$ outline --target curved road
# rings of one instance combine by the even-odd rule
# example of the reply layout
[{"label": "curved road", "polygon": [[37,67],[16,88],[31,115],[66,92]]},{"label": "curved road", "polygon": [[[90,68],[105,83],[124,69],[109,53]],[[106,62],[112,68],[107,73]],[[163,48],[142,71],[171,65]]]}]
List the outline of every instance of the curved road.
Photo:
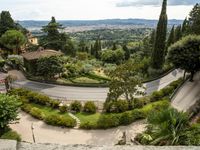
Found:
[{"label": "curved road", "polygon": [[[42,83],[31,81],[25,79],[23,80],[19,80],[14,82],[13,85],[15,87],[22,87],[37,91],[45,94],[51,97],[55,98],[59,98],[65,100],[82,100],[105,101],[108,92],[108,88],[95,88],[81,87],[65,86],[50,84]],[[172,82],[176,80],[181,77],[183,77],[183,73],[185,73],[181,70],[174,70],[165,76],[160,79],[146,83],[145,82],[144,87],[146,87],[146,93],[149,94],[150,94],[155,91],[159,90],[163,88]],[[18,74],[16,73],[11,73],[14,74]]]},{"label": "curved road", "polygon": [[192,107],[199,99],[200,101],[200,73],[196,73],[194,77],[194,81],[193,82],[187,81],[177,93],[173,98],[172,101],[172,106],[180,111],[186,111]]}]

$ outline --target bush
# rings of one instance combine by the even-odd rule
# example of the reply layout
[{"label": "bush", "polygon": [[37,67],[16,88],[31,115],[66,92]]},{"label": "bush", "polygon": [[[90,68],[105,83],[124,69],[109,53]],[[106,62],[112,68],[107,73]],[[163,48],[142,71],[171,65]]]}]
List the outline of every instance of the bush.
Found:
[{"label": "bush", "polygon": [[88,121],[86,122],[81,123],[80,128],[83,129],[89,129],[87,130],[91,129],[94,129],[98,128],[96,124],[91,123],[91,122]]},{"label": "bush", "polygon": [[101,115],[97,123],[98,128],[105,129],[119,126],[120,122],[119,119],[120,121],[120,115],[112,114],[104,114],[102,115]]},{"label": "bush", "polygon": [[68,106],[66,105],[62,105],[64,106],[60,106],[59,109],[61,113],[64,113],[68,111]]},{"label": "bush", "polygon": [[55,115],[49,115],[45,118],[45,122],[50,125],[57,126],[70,127],[74,127],[76,125],[76,121],[73,119],[69,117],[59,116],[61,115],[57,115],[53,114]]},{"label": "bush", "polygon": [[86,102],[84,106],[83,111],[87,113],[92,113],[92,114],[96,113],[97,108],[95,104],[94,103],[94,102],[89,101],[91,102]]},{"label": "bush", "polygon": [[21,141],[21,137],[17,132],[13,131],[10,129],[10,130],[6,132],[0,137],[1,139],[5,139],[14,140]]},{"label": "bush", "polygon": [[162,99],[164,96],[163,90],[159,90],[161,91],[157,91],[153,92],[150,99],[151,99],[151,102],[154,102]]},{"label": "bush", "polygon": [[28,113],[30,113],[30,112],[33,107],[31,105],[27,104],[23,104],[21,107],[22,110]]},{"label": "bush", "polygon": [[115,113],[119,113],[124,112],[128,110],[129,110],[129,105],[127,101],[123,100],[116,100],[118,101],[108,102],[104,103],[104,110],[109,113],[112,113],[110,112]]},{"label": "bush", "polygon": [[41,120],[44,118],[44,114],[43,113],[40,109],[34,107],[30,110],[30,114],[34,117]]},{"label": "bush", "polygon": [[49,103],[51,107],[56,109],[59,108],[60,102],[61,101],[55,100],[50,100]]},{"label": "bush", "polygon": [[133,100],[132,109],[135,108],[141,108],[146,105],[150,103],[150,101],[149,97],[145,97],[141,98],[136,98]]},{"label": "bush", "polygon": [[123,125],[127,125],[133,122],[133,117],[131,113],[129,112],[126,112],[122,113],[122,114],[120,118],[120,124]]},{"label": "bush", "polygon": [[71,103],[70,107],[71,111],[80,112],[82,110],[82,106],[81,102],[77,101],[76,101],[72,103]]}]

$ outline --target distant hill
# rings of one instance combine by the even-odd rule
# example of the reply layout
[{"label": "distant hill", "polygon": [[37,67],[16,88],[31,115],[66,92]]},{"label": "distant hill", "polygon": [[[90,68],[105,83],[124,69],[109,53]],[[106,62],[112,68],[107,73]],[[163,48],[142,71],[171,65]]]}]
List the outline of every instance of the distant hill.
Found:
[{"label": "distant hill", "polygon": [[[138,19],[107,19],[105,20],[67,20],[57,21],[60,22],[65,27],[77,27],[84,26],[107,25],[114,25],[114,26],[118,25],[122,26],[123,25],[140,25],[148,27],[155,27],[157,23],[157,20]],[[21,25],[29,29],[32,28],[40,28],[43,26],[47,25],[49,21],[40,21],[29,20],[25,21],[18,21]],[[173,25],[177,25],[182,23],[184,21],[180,20],[178,20],[172,19],[174,20],[169,20],[168,23],[170,26]]]}]

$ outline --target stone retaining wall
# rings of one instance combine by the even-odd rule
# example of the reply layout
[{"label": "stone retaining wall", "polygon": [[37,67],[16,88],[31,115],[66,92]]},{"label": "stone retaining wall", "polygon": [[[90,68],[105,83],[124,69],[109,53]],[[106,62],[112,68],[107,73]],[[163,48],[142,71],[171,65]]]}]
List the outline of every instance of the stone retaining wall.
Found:
[{"label": "stone retaining wall", "polygon": [[22,142],[17,143],[16,141],[6,140],[0,140],[0,150],[200,150],[200,147],[191,147],[178,146],[174,147],[170,146],[163,147],[145,146],[99,146],[81,145],[65,145],[47,144],[33,144]]}]

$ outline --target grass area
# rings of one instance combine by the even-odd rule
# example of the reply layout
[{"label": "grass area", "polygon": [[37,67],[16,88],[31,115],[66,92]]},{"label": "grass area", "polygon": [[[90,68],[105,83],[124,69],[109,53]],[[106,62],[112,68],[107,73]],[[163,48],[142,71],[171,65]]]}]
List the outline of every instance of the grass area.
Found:
[{"label": "grass area", "polygon": [[76,83],[84,83],[95,84],[102,83],[100,81],[86,77],[78,77],[72,80],[72,81]]},{"label": "grass area", "polygon": [[82,124],[83,123],[89,122],[95,124],[96,124],[101,115],[101,113],[90,114],[82,112],[74,115],[79,118]]},{"label": "grass area", "polygon": [[6,128],[4,132],[1,136],[0,134],[0,139],[4,139],[13,140],[21,141],[21,137],[17,132],[12,130],[9,128],[7,130]]}]

